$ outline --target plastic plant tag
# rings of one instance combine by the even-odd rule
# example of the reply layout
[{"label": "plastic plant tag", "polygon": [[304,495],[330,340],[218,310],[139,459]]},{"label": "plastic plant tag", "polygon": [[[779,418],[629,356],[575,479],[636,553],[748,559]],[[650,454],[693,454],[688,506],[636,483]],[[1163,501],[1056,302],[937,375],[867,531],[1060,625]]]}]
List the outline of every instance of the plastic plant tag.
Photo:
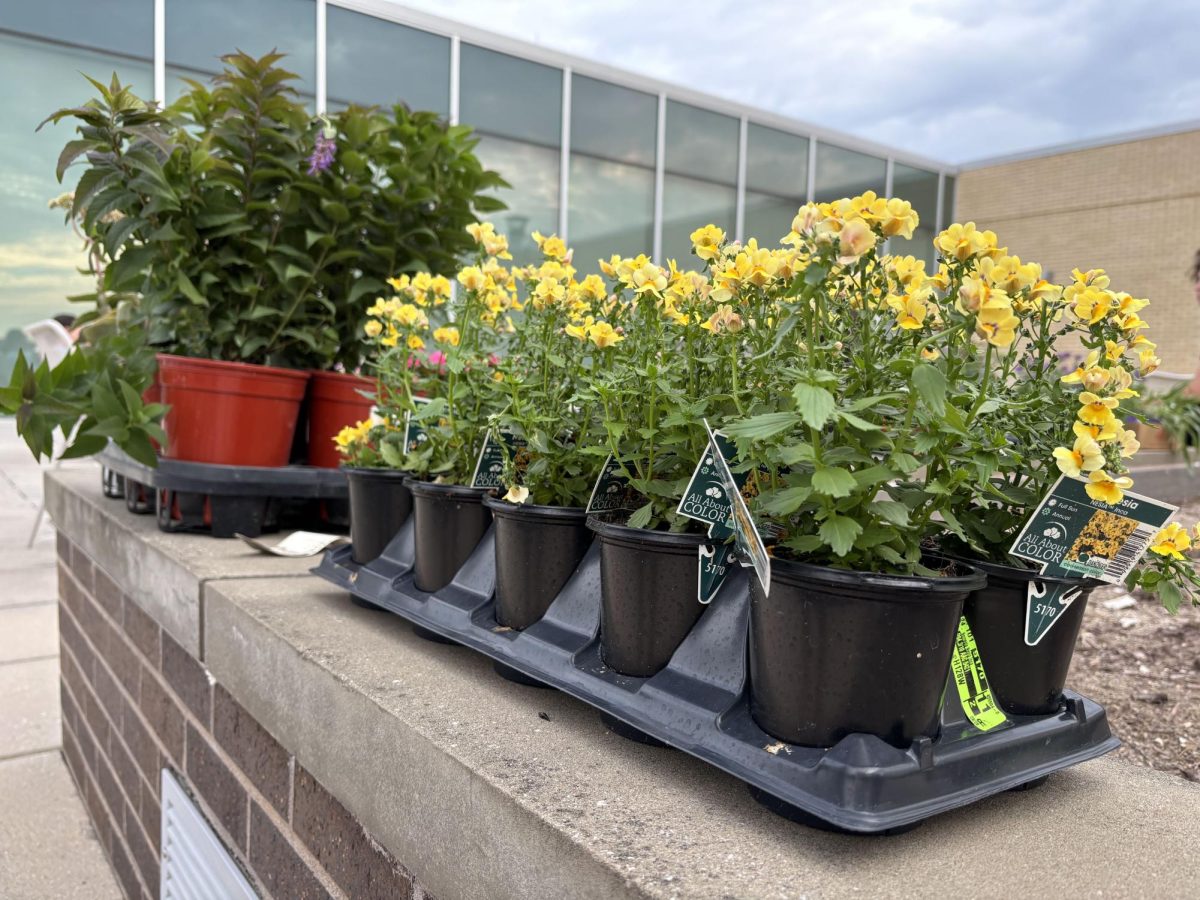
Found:
[{"label": "plastic plant tag", "polygon": [[632,512],[634,508],[628,502],[629,493],[627,480],[623,474],[621,465],[609,454],[595,484],[586,509],[587,514],[623,511]]},{"label": "plastic plant tag", "polygon": [[976,643],[966,618],[960,617],[951,664],[951,669],[964,714],[974,727],[985,733],[1009,721],[993,697]]},{"label": "plastic plant tag", "polygon": [[345,536],[300,531],[296,531],[274,544],[268,544],[260,540],[239,533],[234,535],[250,546],[262,552],[288,558],[300,558],[317,555],[333,544],[348,542]]},{"label": "plastic plant tag", "polygon": [[[412,452],[428,439],[422,426],[413,420],[411,412],[406,412],[404,421],[405,427],[404,445],[406,452]],[[414,397],[413,402],[419,405],[431,402],[428,398]]]},{"label": "plastic plant tag", "polygon": [[735,546],[729,543],[719,543],[715,544],[701,544],[698,549],[698,601],[706,605],[714,599],[724,582],[730,565],[733,561]]},{"label": "plastic plant tag", "polygon": [[472,478],[471,486],[478,488],[497,488],[502,486],[502,477],[506,453],[516,453],[525,448],[527,441],[509,433],[502,433],[501,438],[503,444],[489,431],[482,446]]},{"label": "plastic plant tag", "polygon": [[[1042,575],[1091,578],[1111,584],[1122,583],[1144,554],[1155,535],[1179,508],[1127,490],[1120,504],[1109,505],[1088,497],[1085,480],[1062,475],[1054,484],[1035,510],[1010,549],[1011,555],[1038,564]],[[1047,586],[1034,581],[1027,590],[1025,643],[1032,647],[1040,641],[1079,594],[1068,585]]]},{"label": "plastic plant tag", "polygon": [[[717,467],[716,458],[718,454],[726,461],[735,456],[735,448],[725,435],[714,431],[702,459],[697,465],[677,508],[677,514],[709,525],[708,534],[714,541],[699,547],[698,566],[698,599],[703,605],[711,602],[723,583],[727,573],[733,549],[727,541],[734,533],[730,523],[732,518],[732,503]],[[739,491],[747,479],[748,473],[733,475],[735,485]]]},{"label": "plastic plant tag", "polygon": [[[716,452],[713,457],[721,481],[721,485],[732,502],[730,507],[731,519],[739,560],[743,566],[753,566],[764,595],[769,595],[770,583],[770,558],[754,523],[742,493],[723,455]],[[710,438],[710,446],[719,447],[719,442],[712,428],[705,418],[704,424]]]}]

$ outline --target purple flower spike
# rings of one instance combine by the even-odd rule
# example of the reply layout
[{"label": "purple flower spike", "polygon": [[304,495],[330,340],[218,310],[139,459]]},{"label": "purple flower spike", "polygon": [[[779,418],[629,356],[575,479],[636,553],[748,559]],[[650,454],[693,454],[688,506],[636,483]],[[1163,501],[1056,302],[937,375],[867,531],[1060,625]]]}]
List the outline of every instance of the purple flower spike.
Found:
[{"label": "purple flower spike", "polygon": [[312,155],[308,158],[309,166],[307,174],[312,176],[329,169],[334,161],[336,146],[336,140],[327,136],[322,132],[317,134]]}]

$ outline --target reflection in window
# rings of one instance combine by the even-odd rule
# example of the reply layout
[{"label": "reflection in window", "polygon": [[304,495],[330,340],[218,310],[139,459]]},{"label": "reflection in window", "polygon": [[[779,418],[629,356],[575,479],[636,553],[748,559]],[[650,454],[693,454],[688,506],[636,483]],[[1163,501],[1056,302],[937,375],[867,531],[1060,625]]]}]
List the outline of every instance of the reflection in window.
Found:
[{"label": "reflection in window", "polygon": [[414,110],[430,110],[448,117],[450,82],[450,42],[448,38],[331,5],[327,7],[327,93],[330,108],[351,103],[389,107],[401,101]]},{"label": "reflection in window", "polygon": [[152,65],[90,51],[75,50],[0,34],[0,80],[21,89],[0,92],[0,256],[0,338],[10,329],[63,312],[79,312],[64,298],[94,289],[92,281],[75,270],[84,263],[80,242],[64,221],[64,211],[47,209],[47,202],[62,193],[73,190],[82,170],[76,166],[68,170],[60,186],[55,177],[56,160],[64,144],[75,137],[72,124],[46,125],[39,133],[34,130],[45,117],[60,107],[80,105],[96,93],[80,72],[107,82],[114,70],[143,100],[152,97]]},{"label": "reflection in window", "polygon": [[[932,244],[936,231],[938,174],[895,162],[893,169],[892,196],[909,201],[919,216],[919,224],[910,242],[900,238],[893,239],[890,247],[892,253],[914,255],[932,264],[935,260]],[[928,271],[932,271],[932,266],[927,266]]]},{"label": "reflection in window", "polygon": [[540,254],[530,234],[534,229],[548,235],[557,231],[560,151],[522,142],[484,135],[474,151],[485,168],[496,170],[510,183],[511,189],[500,189],[493,192],[508,205],[508,209],[489,214],[488,218],[508,237],[515,265],[524,265],[540,260]]},{"label": "reflection in window", "polygon": [[582,275],[599,271],[597,260],[616,254],[628,256],[652,252],[654,204],[654,168],[657,121],[657,97],[582,76],[572,77],[571,151],[568,216],[570,243],[575,251],[574,264]]},{"label": "reflection in window", "polygon": [[885,160],[865,154],[818,142],[816,156],[814,200],[818,202],[829,202],[858,195],[868,190],[872,190],[883,196],[886,183],[886,164]]},{"label": "reflection in window", "polygon": [[[96,0],[70,0],[66,3],[44,2],[40,0],[11,0],[5,4],[0,24],[5,30],[135,57],[151,62],[153,55],[153,38],[154,0],[119,0],[107,2]],[[107,83],[102,71],[87,73]]]},{"label": "reflection in window", "polygon": [[663,212],[663,264],[674,258],[681,268],[692,268],[699,262],[691,253],[690,233],[709,222],[723,228],[731,237],[735,226],[739,123],[734,118],[674,101],[668,101],[666,110]]},{"label": "reflection in window", "polygon": [[309,98],[315,89],[316,29],[315,0],[203,0],[165,0],[165,42],[167,69],[167,101],[174,101],[186,90],[185,77],[205,83],[223,68],[219,57],[240,50],[257,57],[275,49],[287,55],[278,64],[300,77],[292,86]]},{"label": "reflection in window", "polygon": [[943,181],[942,217],[941,221],[943,230],[954,222],[956,213],[955,204],[955,180],[954,176],[946,175]]},{"label": "reflection in window", "polygon": [[744,204],[744,225],[746,238],[756,237],[763,246],[771,246],[788,233],[798,209],[806,199],[809,144],[809,139],[751,123],[747,131],[746,186]]}]

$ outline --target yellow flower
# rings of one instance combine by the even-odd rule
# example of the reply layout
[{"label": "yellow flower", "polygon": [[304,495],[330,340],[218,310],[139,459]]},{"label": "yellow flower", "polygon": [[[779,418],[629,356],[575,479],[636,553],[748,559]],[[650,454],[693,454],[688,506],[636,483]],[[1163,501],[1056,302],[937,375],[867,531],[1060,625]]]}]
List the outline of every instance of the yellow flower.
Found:
[{"label": "yellow flower", "polygon": [[1120,440],[1120,453],[1121,457],[1128,458],[1133,456],[1139,451],[1141,446],[1134,431],[1130,430],[1123,430]]},{"label": "yellow flower", "polygon": [[925,260],[910,256],[900,257],[889,257],[886,261],[886,269],[907,288],[923,287],[927,279],[925,271]]},{"label": "yellow flower", "polygon": [[1075,371],[1061,377],[1061,381],[1065,383],[1081,383],[1089,390],[1097,390],[1101,388],[1108,382],[1109,376],[1108,370],[1098,365],[1100,354],[1098,350],[1092,350],[1084,361]]},{"label": "yellow flower", "polygon": [[381,345],[391,348],[397,346],[399,335],[398,331],[393,324],[388,323],[386,335],[380,338]]},{"label": "yellow flower", "polygon": [[468,290],[478,291],[483,288],[486,282],[485,276],[481,269],[477,266],[468,266],[459,271],[457,278],[460,284]]},{"label": "yellow flower", "polygon": [[367,336],[372,337],[377,337],[382,333],[383,327],[381,323],[378,320],[372,319],[364,324],[364,330]]},{"label": "yellow flower", "polygon": [[987,235],[991,232],[978,232],[974,222],[969,222],[964,225],[956,223],[952,224],[934,239],[934,245],[944,256],[953,258],[961,262],[973,257],[984,255],[996,244],[994,234],[989,242]]},{"label": "yellow flower", "polygon": [[1113,506],[1119,504],[1124,497],[1124,492],[1133,486],[1133,480],[1127,476],[1121,476],[1115,477],[1104,471],[1093,471],[1089,476],[1089,481],[1085,489],[1091,499]]},{"label": "yellow flower", "polygon": [[919,217],[910,202],[897,198],[892,198],[887,200],[879,217],[883,233],[885,237],[899,236],[907,239],[912,237],[914,229],[919,225]]},{"label": "yellow flower", "polygon": [[392,313],[392,317],[401,327],[425,327],[427,324],[427,319],[424,313],[416,306],[412,304],[402,304]]},{"label": "yellow flower", "polygon": [[876,235],[865,220],[860,218],[847,221],[838,235],[839,262],[843,264],[853,263],[875,246],[877,241]]},{"label": "yellow flower", "polygon": [[588,316],[579,324],[574,324],[565,326],[564,331],[567,335],[582,340],[586,340],[588,336],[588,331],[592,326],[594,321],[593,317]]},{"label": "yellow flower", "polygon": [[1109,372],[1111,376],[1111,382],[1112,396],[1119,400],[1137,396],[1138,392],[1132,389],[1133,377],[1127,370],[1120,366],[1114,366]]},{"label": "yellow flower", "polygon": [[719,251],[720,244],[725,240],[725,234],[723,230],[713,224],[709,224],[692,232],[690,236],[695,254],[700,258],[707,261],[713,259]]},{"label": "yellow flower", "polygon": [[410,350],[419,350],[425,348],[425,343],[418,335],[412,334],[407,339],[407,345]]},{"label": "yellow flower", "polygon": [[902,330],[917,330],[923,328],[928,309],[923,297],[912,291],[901,296],[889,295],[886,299],[886,303],[897,313],[896,323]]},{"label": "yellow flower", "polygon": [[931,347],[922,347],[920,352],[923,359],[927,361],[935,361],[942,355],[938,349]]},{"label": "yellow flower", "polygon": [[609,323],[602,321],[589,326],[587,330],[587,337],[593,344],[602,349],[614,345],[624,339]]},{"label": "yellow flower", "polygon": [[702,328],[715,334],[726,333],[736,333],[742,330],[744,326],[744,319],[733,310],[732,306],[722,303],[707,321],[701,324]]},{"label": "yellow flower", "polygon": [[1191,547],[1191,538],[1187,530],[1177,523],[1170,523],[1156,535],[1149,550],[1158,555],[1179,560],[1185,560],[1183,552]]},{"label": "yellow flower", "polygon": [[515,504],[524,504],[528,499],[530,492],[526,486],[512,485],[502,499]]},{"label": "yellow flower", "polygon": [[448,326],[443,326],[434,330],[433,335],[434,340],[439,343],[446,344],[453,346],[458,346],[460,342],[460,335],[459,331],[456,327]]},{"label": "yellow flower", "polygon": [[978,334],[986,339],[989,344],[1001,348],[1009,348],[1015,339],[1016,330],[1020,325],[1020,319],[1011,313],[1011,307],[1006,303],[998,303],[994,306],[985,306],[979,310],[976,322],[976,330]]},{"label": "yellow flower", "polygon": [[621,262],[621,258],[618,254],[613,254],[608,261],[602,259],[598,260],[598,265],[605,276],[612,278],[617,278],[617,269]]},{"label": "yellow flower", "polygon": [[1113,307],[1113,296],[1110,292],[1092,288],[1088,288],[1078,294],[1071,309],[1079,320],[1088,324],[1095,324],[1104,318]]},{"label": "yellow flower", "polygon": [[403,274],[397,277],[388,278],[387,283],[398,293],[408,290],[410,279],[407,274]]},{"label": "yellow flower", "polygon": [[607,289],[601,277],[595,274],[588,274],[577,286],[579,294],[586,299],[595,301],[603,299],[607,294]]},{"label": "yellow flower", "polygon": [[1148,327],[1148,323],[1139,316],[1135,311],[1131,313],[1118,317],[1117,321],[1121,330],[1127,332],[1140,330]]},{"label": "yellow flower", "polygon": [[1123,357],[1125,351],[1125,347],[1118,343],[1111,340],[1106,340],[1105,343],[1106,348],[1105,353],[1106,358],[1112,362],[1120,362]]},{"label": "yellow flower", "polygon": [[1161,364],[1161,359],[1156,356],[1153,349],[1146,349],[1138,352],[1139,368],[1139,374],[1144,377],[1156,371]]},{"label": "yellow flower", "polygon": [[1090,425],[1077,420],[1073,425],[1073,432],[1078,437],[1088,437],[1100,443],[1105,443],[1118,438],[1116,418],[1110,421],[1099,425]]},{"label": "yellow flower", "polygon": [[631,285],[638,294],[647,293],[660,294],[667,286],[667,279],[665,271],[660,267],[647,260],[631,272]]},{"label": "yellow flower", "polygon": [[1102,468],[1105,462],[1103,451],[1097,442],[1091,438],[1081,436],[1076,439],[1073,448],[1058,447],[1053,452],[1053,456],[1060,471],[1071,477],[1078,477],[1081,472],[1089,472]]},{"label": "yellow flower", "polygon": [[1119,406],[1119,401],[1113,397],[1102,398],[1091,392],[1085,391],[1078,396],[1081,407],[1078,413],[1078,417],[1083,423],[1102,426],[1113,422],[1115,418],[1113,410]]},{"label": "yellow flower", "polygon": [[437,275],[432,278],[430,287],[435,297],[435,304],[440,305],[439,300],[443,302],[449,298],[451,291],[451,282],[443,275]]},{"label": "yellow flower", "polygon": [[537,231],[533,231],[532,236],[544,256],[553,259],[562,261],[569,259],[569,252],[564,242],[556,235],[544,237]]}]

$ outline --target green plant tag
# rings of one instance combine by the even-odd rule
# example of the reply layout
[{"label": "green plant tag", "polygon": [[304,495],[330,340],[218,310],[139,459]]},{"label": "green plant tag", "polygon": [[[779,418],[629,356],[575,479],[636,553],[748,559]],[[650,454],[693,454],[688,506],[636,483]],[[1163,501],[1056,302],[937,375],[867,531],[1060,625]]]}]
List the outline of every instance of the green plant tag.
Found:
[{"label": "green plant tag", "polygon": [[[731,501],[730,511],[731,519],[727,526],[733,529],[738,559],[743,566],[752,566],[765,596],[770,594],[770,558],[754,523],[742,493],[723,455],[719,452],[712,454],[723,490]],[[720,447],[717,437],[708,422],[703,420],[712,447]]]},{"label": "green plant tag", "polygon": [[[714,432],[704,455],[696,467],[677,508],[677,514],[709,525],[708,533],[713,542],[699,546],[698,557],[698,599],[703,605],[711,602],[725,580],[735,547],[727,542],[734,533],[732,526],[732,501],[728,495],[715,458],[719,454],[726,462],[736,454],[733,444],[721,432]],[[733,476],[736,487],[739,491],[747,478],[748,472]]]},{"label": "green plant tag", "polygon": [[735,545],[728,543],[719,543],[715,544],[701,544],[698,549],[698,599],[701,604],[708,604],[714,599],[724,582],[730,565],[734,560]]},{"label": "green plant tag", "polygon": [[[429,439],[422,425],[413,420],[411,411],[405,411],[405,428],[404,445],[406,452],[413,452]],[[413,397],[414,403],[420,405],[429,403],[430,399],[421,397]]]},{"label": "green plant tag", "polygon": [[609,454],[595,484],[586,509],[587,514],[602,513],[609,513],[621,511],[632,512],[635,508],[629,501],[630,493],[628,483],[622,471],[620,463]]},{"label": "green plant tag", "polygon": [[478,488],[497,488],[502,486],[502,476],[507,453],[517,453],[526,447],[526,440],[506,432],[501,435],[502,443],[489,431],[482,446],[472,478],[471,486]]},{"label": "green plant tag", "polygon": [[978,729],[985,732],[1004,724],[1008,720],[997,704],[992,694],[975,640],[965,617],[960,617],[951,664],[951,668],[962,708],[969,721]]},{"label": "green plant tag", "polygon": [[[1144,554],[1153,538],[1179,508],[1127,490],[1120,504],[1110,505],[1087,496],[1085,480],[1064,475],[1059,478],[1039,504],[1014,542],[1009,554],[1039,565],[1041,575],[1090,578],[1112,584],[1122,583]],[[1069,585],[1049,585],[1031,581],[1027,591],[1025,643],[1033,647],[1040,641],[1081,592]]]}]

